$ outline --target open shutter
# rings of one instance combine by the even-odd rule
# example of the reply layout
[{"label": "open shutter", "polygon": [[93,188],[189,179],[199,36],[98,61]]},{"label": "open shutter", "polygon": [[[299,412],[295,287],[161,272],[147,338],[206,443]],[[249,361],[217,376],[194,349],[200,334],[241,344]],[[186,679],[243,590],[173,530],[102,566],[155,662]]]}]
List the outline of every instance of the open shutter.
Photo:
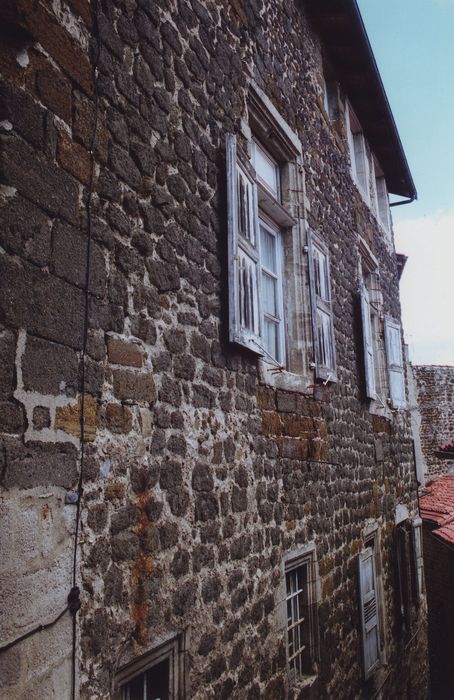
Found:
[{"label": "open shutter", "polygon": [[390,317],[385,317],[385,339],[389,385],[390,397],[392,405],[396,408],[402,408],[406,406],[405,395],[405,381],[400,323]]},{"label": "open shutter", "polygon": [[363,338],[366,390],[367,398],[376,399],[375,365],[374,358],[374,350],[372,334],[370,306],[369,294],[363,281],[361,280],[360,291]]},{"label": "open shutter", "polygon": [[422,536],[422,521],[419,517],[412,520],[412,534],[415,571],[415,602],[419,603],[419,597],[424,593],[424,572],[423,559]]},{"label": "open shutter", "polygon": [[369,199],[370,194],[369,189],[369,164],[366,149],[365,140],[363,134],[360,132],[353,135],[355,155],[356,173],[359,186],[365,198]]},{"label": "open shutter", "polygon": [[388,194],[385,177],[381,176],[376,178],[376,183],[378,206],[378,210],[379,218],[381,222],[385,229],[389,232],[390,226],[390,218],[389,201]]},{"label": "open shutter", "polygon": [[380,663],[379,622],[377,584],[373,549],[369,547],[359,554],[359,572],[361,619],[364,673],[366,679],[369,678]]},{"label": "open shutter", "polygon": [[327,248],[308,231],[307,245],[310,289],[315,368],[316,377],[320,379],[334,381],[336,380],[336,365],[332,308],[331,298],[329,256]]},{"label": "open shutter", "polygon": [[260,276],[260,239],[258,228],[257,190],[252,169],[246,159],[240,159],[236,144],[236,137],[229,133],[226,138],[228,230],[229,294],[229,340],[263,355],[261,337]]},{"label": "open shutter", "polygon": [[409,534],[405,521],[396,527],[396,532],[397,558],[399,578],[399,592],[401,616],[407,632],[411,627],[411,610],[412,588],[411,563],[411,555],[409,543]]}]

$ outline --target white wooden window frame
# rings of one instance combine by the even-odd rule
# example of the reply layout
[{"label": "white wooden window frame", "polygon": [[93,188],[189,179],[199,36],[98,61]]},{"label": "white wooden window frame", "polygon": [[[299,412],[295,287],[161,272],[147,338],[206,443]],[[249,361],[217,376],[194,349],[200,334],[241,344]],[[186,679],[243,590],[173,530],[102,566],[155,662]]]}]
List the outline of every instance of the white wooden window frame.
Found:
[{"label": "white wooden window frame", "polygon": [[168,659],[169,663],[169,700],[183,700],[186,696],[185,692],[184,669],[184,640],[183,635],[178,635],[138,658],[128,663],[116,674],[113,700],[129,700],[128,687],[129,683],[141,676],[145,676],[146,672],[156,666],[160,663]]},{"label": "white wooden window frame", "polygon": [[402,343],[402,332],[400,322],[392,317],[387,315],[384,320],[385,342],[388,374],[389,392],[390,401],[393,408],[402,409],[406,407],[405,372],[404,369],[404,357]]},{"label": "white wooden window frame", "polygon": [[[316,672],[316,664],[318,656],[318,635],[317,608],[319,600],[318,579],[315,558],[315,549],[309,545],[305,552],[287,559],[284,566],[284,576],[283,585],[285,609],[287,666],[291,683],[295,683],[311,676]],[[295,576],[297,571],[304,568],[306,572],[305,611],[299,610],[299,604],[291,605],[291,619],[289,619],[288,609],[289,603],[296,596],[298,592],[288,593],[288,582],[291,577]],[[305,646],[301,643],[297,649],[290,650],[289,635],[293,630],[297,630],[299,624],[306,625],[304,633],[307,641]],[[299,659],[299,672],[297,668]]]},{"label": "white wooden window frame", "polygon": [[[267,355],[283,366],[286,361],[285,325],[284,308],[283,302],[284,292],[283,261],[283,252],[282,233],[274,223],[259,212],[259,233],[261,236],[261,227],[274,238],[275,246],[275,251],[276,271],[268,269],[265,264],[264,255],[261,256],[260,265],[261,297],[264,298],[263,289],[263,281],[265,274],[276,281],[276,314],[272,315],[266,311],[264,305],[262,305],[262,321],[263,319],[262,342]],[[275,358],[267,347],[265,333],[265,326],[267,321],[276,325],[277,329],[277,353]]]},{"label": "white wooden window frame", "polygon": [[257,180],[257,199],[261,215],[269,217],[282,232],[283,254],[283,276],[285,284],[284,307],[286,350],[286,366],[280,366],[263,352],[257,350],[260,381],[267,385],[282,389],[306,393],[308,385],[314,382],[311,361],[312,345],[311,307],[310,302],[306,256],[302,254],[306,239],[307,211],[310,207],[306,192],[304,161],[301,141],[296,133],[288,124],[261,88],[251,79],[248,86],[245,115],[240,122],[241,135],[252,158],[252,143],[254,138],[272,154],[280,169],[280,201],[276,200],[261,182]]},{"label": "white wooden window frame", "polygon": [[[307,248],[312,320],[314,361],[316,378],[333,382],[337,381],[336,366],[336,358],[333,317],[329,251],[326,245],[309,229],[307,233]],[[316,284],[316,262],[315,257],[320,254],[326,258],[326,273],[324,284],[327,294],[327,298],[323,298],[317,293]],[[319,330],[323,326],[321,342],[326,352],[322,353],[319,344]],[[330,362],[324,362],[323,354],[329,356]],[[327,318],[327,325],[318,322],[323,318]]]},{"label": "white wooden window frame", "polygon": [[[258,148],[276,170],[276,190],[272,191],[268,183],[258,176],[250,160],[238,149],[236,137],[227,133],[226,140],[228,227],[229,293],[229,340],[245,347],[275,364],[284,365],[286,361],[285,322],[284,306],[283,247],[281,238],[285,229],[291,227],[296,223],[294,219],[276,198],[276,192],[280,195],[279,174],[279,165],[258,142],[252,142],[252,161]],[[264,334],[264,314],[262,304],[262,280],[261,225],[272,231],[276,239],[279,290],[278,297],[278,315],[279,331],[278,335],[279,349],[276,357],[270,354],[267,349]],[[240,183],[244,183],[249,195],[247,210],[249,217],[248,236],[242,235],[242,212],[240,195],[241,189]]]},{"label": "white wooden window frame", "polygon": [[359,585],[361,624],[361,634],[364,677],[367,681],[381,664],[380,641],[380,612],[379,589],[374,549],[368,546],[358,556]]}]

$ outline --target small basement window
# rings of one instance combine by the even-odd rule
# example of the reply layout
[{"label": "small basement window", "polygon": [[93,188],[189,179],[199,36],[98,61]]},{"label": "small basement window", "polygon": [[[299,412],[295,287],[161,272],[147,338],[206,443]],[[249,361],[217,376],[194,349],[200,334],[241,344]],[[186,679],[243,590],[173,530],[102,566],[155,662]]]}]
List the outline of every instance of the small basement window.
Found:
[{"label": "small basement window", "polygon": [[316,652],[316,598],[313,560],[312,555],[308,555],[286,563],[285,570],[286,597],[287,617],[287,649],[288,667],[291,680],[295,681],[305,676],[313,674]]},{"label": "small basement window", "polygon": [[177,637],[126,665],[117,675],[115,700],[175,700],[179,698],[184,698],[182,638]]}]

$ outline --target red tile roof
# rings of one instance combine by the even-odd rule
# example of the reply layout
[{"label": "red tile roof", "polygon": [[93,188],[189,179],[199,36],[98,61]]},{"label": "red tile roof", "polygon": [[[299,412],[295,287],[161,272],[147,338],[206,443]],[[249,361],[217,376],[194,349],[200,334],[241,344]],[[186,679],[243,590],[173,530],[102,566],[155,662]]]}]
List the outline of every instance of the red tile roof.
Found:
[{"label": "red tile roof", "polygon": [[439,526],[433,532],[434,536],[451,545],[454,546],[454,474],[449,474],[437,478],[427,483],[420,491],[420,511],[422,519],[434,523]]}]

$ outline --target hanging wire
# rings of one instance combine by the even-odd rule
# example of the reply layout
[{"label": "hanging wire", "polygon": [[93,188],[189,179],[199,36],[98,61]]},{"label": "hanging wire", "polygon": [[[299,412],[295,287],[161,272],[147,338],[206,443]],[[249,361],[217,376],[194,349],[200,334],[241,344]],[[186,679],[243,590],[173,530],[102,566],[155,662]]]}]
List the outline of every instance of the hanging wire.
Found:
[{"label": "hanging wire", "polygon": [[[85,395],[86,361],[89,324],[91,255],[92,237],[92,214],[91,209],[94,189],[95,167],[95,152],[99,114],[99,97],[97,85],[98,67],[100,52],[100,46],[98,20],[98,0],[93,1],[93,33],[95,40],[95,51],[93,63],[95,110],[94,121],[89,153],[91,158],[91,167],[89,187],[86,203],[87,227],[87,236],[86,259],[84,294],[85,300],[82,349],[80,362],[81,374],[80,390],[81,394],[80,419],[80,465],[78,485],[78,498],[76,506],[76,517],[73,554],[73,568],[72,577],[73,589],[76,588],[78,540],[79,534],[85,458]],[[77,651],[76,609],[73,614],[72,639],[72,699],[76,700],[76,673]],[[80,606],[79,599],[77,610]]]},{"label": "hanging wire", "polygon": [[94,155],[98,123],[99,109],[99,97],[97,87],[97,68],[99,60],[100,48],[98,25],[98,0],[94,0],[94,34],[96,41],[96,52],[93,66],[95,105],[95,116],[92,137],[90,146],[91,170],[89,188],[86,207],[87,215],[87,244],[86,255],[85,298],[83,340],[80,364],[81,370],[80,442],[81,448],[79,477],[77,490],[78,496],[76,507],[76,517],[74,543],[72,575],[72,586],[67,598],[68,604],[52,621],[38,625],[10,642],[0,647],[0,653],[5,652],[34,635],[52,627],[69,611],[73,618],[72,647],[72,688],[71,693],[73,700],[76,700],[76,614],[80,607],[80,591],[76,584],[77,574],[77,546],[80,522],[81,500],[83,485],[85,431],[85,363],[87,347],[89,318],[89,292],[92,228],[91,207],[93,195],[95,162]]}]

